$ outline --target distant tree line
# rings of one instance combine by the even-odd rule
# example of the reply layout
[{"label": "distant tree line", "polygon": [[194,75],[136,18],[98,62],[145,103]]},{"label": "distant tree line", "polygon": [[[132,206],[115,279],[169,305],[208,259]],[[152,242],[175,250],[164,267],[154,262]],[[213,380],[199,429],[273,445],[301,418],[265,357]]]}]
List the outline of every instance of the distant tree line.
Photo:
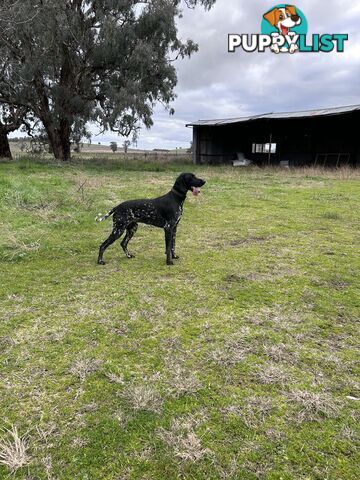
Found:
[{"label": "distant tree line", "polygon": [[82,138],[90,135],[87,129],[88,122],[94,122],[102,132],[109,130],[125,137],[135,137],[141,125],[151,128],[154,105],[159,101],[172,113],[169,106],[175,96],[174,89],[177,82],[174,60],[192,55],[199,47],[191,40],[182,41],[178,36],[176,21],[183,7],[193,8],[200,4],[209,10],[216,0],[149,0],[143,1],[125,0],[3,0],[0,5],[0,157],[11,157],[8,139],[8,133],[21,128],[31,137],[38,133],[45,134],[55,158],[66,161],[70,159],[71,144],[79,145]]}]

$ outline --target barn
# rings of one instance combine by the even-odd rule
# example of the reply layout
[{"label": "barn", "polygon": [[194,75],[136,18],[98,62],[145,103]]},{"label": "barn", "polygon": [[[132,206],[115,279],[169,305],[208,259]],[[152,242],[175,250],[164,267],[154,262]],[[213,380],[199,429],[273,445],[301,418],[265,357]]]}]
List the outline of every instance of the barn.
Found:
[{"label": "barn", "polygon": [[308,166],[319,166],[338,167],[346,165],[355,167],[360,165],[359,133],[360,117],[360,105],[281,113],[271,113],[228,119],[202,120],[186,125],[193,128],[193,160],[195,164],[217,164],[224,163],[247,164],[251,162],[257,165]]}]

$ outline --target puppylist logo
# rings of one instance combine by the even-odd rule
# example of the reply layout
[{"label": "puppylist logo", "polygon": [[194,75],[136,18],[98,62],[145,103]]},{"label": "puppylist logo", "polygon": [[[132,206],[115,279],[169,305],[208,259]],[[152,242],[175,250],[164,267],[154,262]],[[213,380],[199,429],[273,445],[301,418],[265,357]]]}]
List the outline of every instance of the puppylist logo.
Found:
[{"label": "puppylist logo", "polygon": [[322,34],[313,34],[310,41],[307,37],[308,29],[308,23],[306,17],[300,9],[293,5],[279,4],[264,13],[261,24],[261,34],[228,34],[228,52],[234,53],[239,48],[246,52],[264,52],[268,49],[277,54],[282,53],[288,53],[303,52],[307,53],[312,52],[344,52],[344,47],[345,43],[348,39],[348,34],[330,34],[326,33]]}]

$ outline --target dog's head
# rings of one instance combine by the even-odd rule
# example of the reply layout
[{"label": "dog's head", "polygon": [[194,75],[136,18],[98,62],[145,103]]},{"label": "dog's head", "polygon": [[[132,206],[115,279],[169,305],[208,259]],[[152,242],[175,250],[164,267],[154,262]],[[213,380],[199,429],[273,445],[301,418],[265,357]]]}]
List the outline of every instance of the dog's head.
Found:
[{"label": "dog's head", "polygon": [[188,191],[192,191],[193,195],[196,196],[200,193],[200,189],[206,182],[205,180],[198,178],[192,173],[182,173],[176,180],[174,185],[174,189],[179,192],[186,195]]},{"label": "dog's head", "polygon": [[296,7],[291,5],[285,5],[285,8],[275,8],[268,12],[263,16],[271,25],[276,27],[282,35],[287,35],[290,29],[301,24],[301,17],[297,14]]}]

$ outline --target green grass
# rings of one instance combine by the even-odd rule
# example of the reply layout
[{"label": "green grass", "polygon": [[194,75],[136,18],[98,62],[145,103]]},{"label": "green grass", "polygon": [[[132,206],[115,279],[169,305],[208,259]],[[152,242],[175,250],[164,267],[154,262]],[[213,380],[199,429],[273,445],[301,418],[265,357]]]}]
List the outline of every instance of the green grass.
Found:
[{"label": "green grass", "polygon": [[[292,479],[345,480],[358,479],[357,436],[358,407],[357,324],[359,317],[359,223],[360,173],[353,171],[231,169],[226,167],[195,167],[188,164],[85,160],[67,166],[25,159],[0,164],[1,265],[0,396],[0,478],[72,480],[167,479]],[[199,198],[188,198],[178,234],[178,260],[173,268],[165,265],[163,231],[141,225],[130,247],[137,257],[129,261],[115,244],[105,253],[106,266],[96,266],[98,246],[108,235],[112,222],[96,223],[94,218],[124,199],[159,196],[168,190],[178,172],[193,170],[208,180]]]}]

